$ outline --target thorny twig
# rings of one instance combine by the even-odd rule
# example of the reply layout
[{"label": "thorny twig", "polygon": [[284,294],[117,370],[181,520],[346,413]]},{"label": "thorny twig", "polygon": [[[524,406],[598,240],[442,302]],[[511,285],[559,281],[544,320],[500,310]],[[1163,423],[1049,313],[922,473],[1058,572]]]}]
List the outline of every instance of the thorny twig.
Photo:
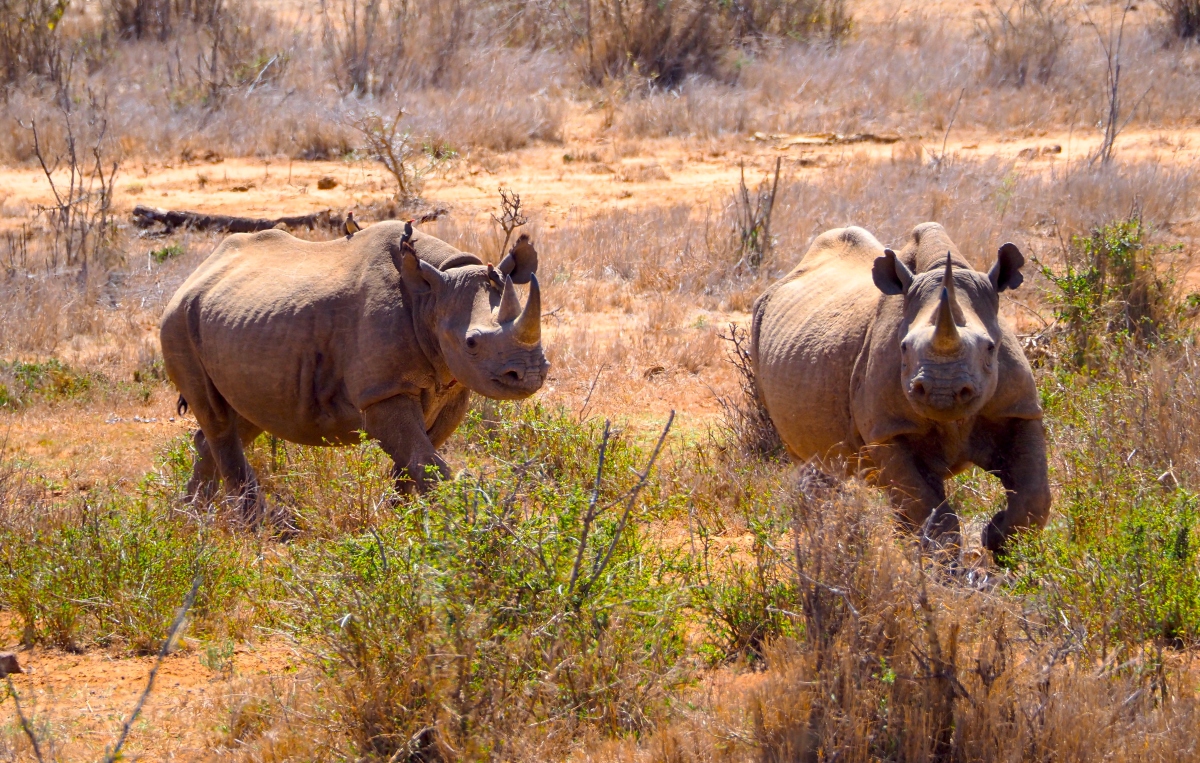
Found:
[{"label": "thorny twig", "polygon": [[644,470],[639,476],[638,483],[629,491],[624,512],[615,529],[612,540],[603,556],[597,555],[593,568],[591,576],[585,585],[580,588],[581,595],[586,595],[605,569],[622,535],[637,497],[644,486],[672,425],[676,412],[672,409],[662,432]]},{"label": "thorny twig", "polygon": [[8,685],[9,692],[13,699],[17,715],[23,731],[30,741],[36,758],[39,763],[43,763],[43,758],[38,741],[27,718],[24,713],[20,704],[17,692],[10,676],[6,674],[4,675]]},{"label": "thorny twig", "polygon": [[944,135],[941,150],[939,154],[934,161],[935,166],[940,170],[946,156],[946,148],[949,136],[966,89],[964,86],[960,91],[960,94],[952,111]]},{"label": "thorny twig", "polygon": [[567,588],[568,594],[573,593],[580,571],[590,527],[597,514],[596,508],[599,496],[601,480],[607,448],[610,436],[611,422],[606,419],[599,452],[598,463],[594,487],[584,519],[578,549]]},{"label": "thorny twig", "polygon": [[197,575],[193,581],[191,589],[185,598],[171,626],[160,650],[155,663],[149,675],[146,686],[129,717],[124,724],[120,735],[112,750],[105,755],[104,763],[113,763],[120,759],[121,750],[134,723],[140,714],[146,701],[151,693],[157,673],[175,640],[187,614],[194,602],[202,581],[201,575]]}]

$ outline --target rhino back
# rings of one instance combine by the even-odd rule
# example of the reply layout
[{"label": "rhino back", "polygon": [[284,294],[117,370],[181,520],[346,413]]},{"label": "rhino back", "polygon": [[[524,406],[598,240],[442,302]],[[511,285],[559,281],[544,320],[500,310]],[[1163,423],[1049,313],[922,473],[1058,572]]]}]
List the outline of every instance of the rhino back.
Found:
[{"label": "rhino back", "polygon": [[389,249],[389,230],[374,225],[351,239],[317,243],[302,241],[278,231],[230,236],[188,279],[168,307],[163,319],[164,360],[170,365],[169,353],[193,352],[218,391],[237,412],[261,428],[292,441],[313,444],[353,440],[361,424],[361,407],[399,393],[418,394],[432,372],[416,344]]},{"label": "rhino back", "polygon": [[769,414],[790,454],[798,459],[852,454],[861,444],[854,429],[851,413],[851,379],[881,296],[870,278],[872,261],[884,248],[871,234],[860,228],[835,229],[819,236],[796,268],[761,296],[754,306],[752,353],[759,387]]}]

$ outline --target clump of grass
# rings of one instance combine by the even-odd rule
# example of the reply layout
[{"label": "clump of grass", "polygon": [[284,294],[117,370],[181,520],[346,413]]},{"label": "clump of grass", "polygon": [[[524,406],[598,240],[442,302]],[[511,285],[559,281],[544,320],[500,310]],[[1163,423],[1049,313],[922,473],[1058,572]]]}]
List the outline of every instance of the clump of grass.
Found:
[{"label": "clump of grass", "polygon": [[987,50],[987,75],[995,81],[1020,88],[1030,81],[1045,85],[1052,77],[1070,39],[1071,4],[1055,0],[992,0],[990,11],[978,14],[978,30]]},{"label": "clump of grass", "polygon": [[23,361],[0,362],[0,408],[15,408],[24,406],[35,400],[54,401],[76,399],[86,395],[94,386],[96,380],[93,376],[77,371],[55,357],[44,361],[27,362]]},{"label": "clump of grass", "polygon": [[241,541],[217,538],[158,507],[114,497],[102,503],[84,502],[64,523],[28,534],[0,527],[0,605],[14,613],[26,644],[41,643],[73,651],[93,645],[118,646],[140,654],[152,653],[160,645],[164,628],[198,574],[204,582],[195,613],[199,632],[237,627],[239,601],[253,585],[254,569],[247,564]]},{"label": "clump of grass", "polygon": [[646,525],[668,507],[652,483],[634,491],[651,455],[627,436],[532,406],[492,405],[474,411],[465,425],[466,450],[474,463],[460,478],[407,505],[369,531],[297,550],[289,583],[293,630],[318,644],[346,729],[362,753],[385,758],[503,757],[530,739],[554,745],[585,730],[607,735],[643,730],[665,711],[669,695],[682,679],[684,590],[676,578],[679,554],[653,541]]}]

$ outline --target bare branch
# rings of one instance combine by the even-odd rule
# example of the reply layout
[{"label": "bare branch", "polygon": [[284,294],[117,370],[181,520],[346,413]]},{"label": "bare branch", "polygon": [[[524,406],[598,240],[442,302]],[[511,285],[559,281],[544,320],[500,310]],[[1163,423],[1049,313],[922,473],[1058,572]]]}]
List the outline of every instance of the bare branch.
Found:
[{"label": "bare branch", "polygon": [[13,699],[18,718],[23,731],[30,741],[36,758],[39,763],[43,763],[43,758],[39,743],[29,721],[25,715],[19,701],[18,694],[10,676],[6,673],[4,676],[7,682],[9,691]]},{"label": "bare branch", "polygon": [[581,596],[585,596],[598,579],[606,567],[620,540],[637,497],[645,485],[671,427],[675,416],[673,408],[644,470],[639,477],[638,481],[628,494],[625,509],[614,532],[612,540],[603,556],[597,556],[591,576],[585,585],[580,589]]},{"label": "bare branch", "polygon": [[202,581],[201,575],[197,575],[193,581],[191,589],[185,598],[171,626],[160,650],[155,663],[149,675],[145,689],[139,698],[131,714],[122,727],[122,731],[114,747],[105,756],[104,763],[113,763],[120,759],[121,750],[127,739],[130,731],[140,714],[153,688],[158,671],[171,648],[187,614],[194,602]]}]

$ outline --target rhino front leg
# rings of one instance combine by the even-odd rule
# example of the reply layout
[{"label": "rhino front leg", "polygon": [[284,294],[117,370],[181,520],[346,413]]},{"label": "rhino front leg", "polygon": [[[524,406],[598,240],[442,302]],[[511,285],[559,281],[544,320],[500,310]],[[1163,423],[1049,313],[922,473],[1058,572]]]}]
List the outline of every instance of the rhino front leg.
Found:
[{"label": "rhino front leg", "polygon": [[427,491],[432,485],[431,481],[450,477],[450,469],[437,452],[425,428],[423,411],[419,401],[412,397],[398,395],[369,406],[363,410],[364,428],[367,434],[378,441],[383,449],[394,460],[393,473],[398,491],[406,493]]},{"label": "rhino front leg", "polygon": [[988,449],[987,457],[976,462],[985,469],[996,474],[1000,479],[1007,493],[1007,507],[990,520],[982,534],[982,544],[992,552],[998,561],[1002,561],[1010,538],[1021,530],[1043,527],[1047,521],[1051,500],[1048,476],[1044,425],[1041,420],[1014,419],[1004,423],[995,434],[994,445]]},{"label": "rhino front leg", "polygon": [[470,399],[470,390],[462,386],[460,392],[444,404],[438,414],[433,424],[428,431],[428,436],[435,449],[440,448],[459,426],[468,411]]},{"label": "rhino front leg", "polygon": [[897,509],[902,522],[912,531],[927,533],[929,537],[956,544],[959,542],[959,518],[946,498],[944,484],[945,470],[936,468],[925,462],[915,450],[902,440],[871,449],[870,458],[878,467],[876,482],[887,489],[892,502]]}]

